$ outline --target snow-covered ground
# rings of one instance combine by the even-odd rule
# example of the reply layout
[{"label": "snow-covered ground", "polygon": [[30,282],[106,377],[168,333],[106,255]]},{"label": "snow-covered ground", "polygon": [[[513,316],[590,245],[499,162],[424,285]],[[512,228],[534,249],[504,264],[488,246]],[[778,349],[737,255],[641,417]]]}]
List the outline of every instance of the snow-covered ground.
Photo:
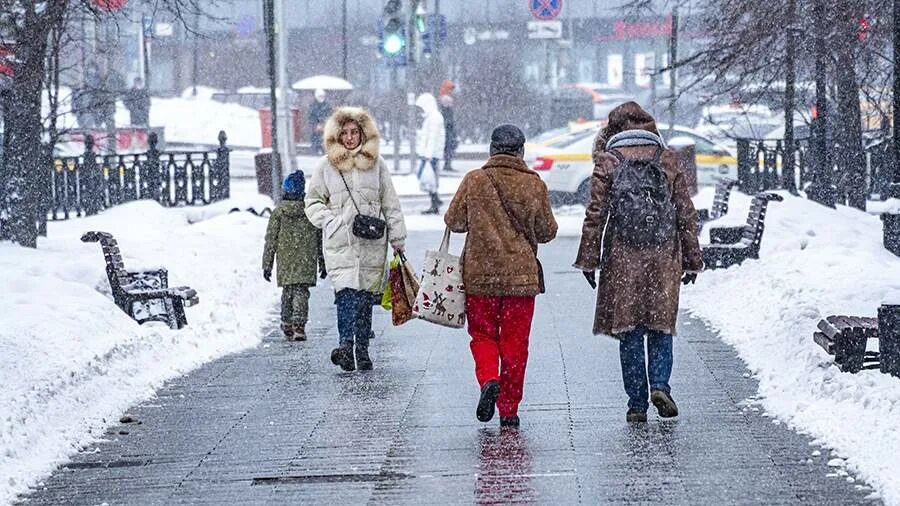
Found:
[{"label": "snow-covered ground", "polygon": [[[833,451],[836,478],[845,475],[845,466],[877,489],[887,504],[900,504],[900,429],[900,380],[873,370],[855,374],[840,373],[830,357],[811,339],[818,320],[832,314],[875,316],[881,303],[900,303],[900,260],[882,247],[882,227],[879,217],[841,206],[835,212],[804,199],[785,195],[785,202],[769,204],[759,261],[746,261],[742,266],[702,273],[696,284],[682,291],[683,305],[720,331],[724,339],[734,347],[760,382],[759,401],[767,412],[795,429],[808,434]],[[750,204],[750,197],[733,192],[728,216],[722,221],[731,225],[743,222]],[[695,199],[700,207],[710,207],[714,190],[706,189]]]},{"label": "snow-covered ground", "polygon": [[[162,382],[215,358],[257,344],[265,315],[275,302],[278,293],[259,278],[260,247],[266,221],[247,213],[212,215],[216,208],[166,210],[153,202],[143,201],[116,207],[96,217],[49,224],[49,238],[41,240],[36,251],[0,242],[0,293],[4,302],[0,307],[0,445],[0,505],[8,502],[80,447],[94,439],[130,405],[151,395]],[[198,290],[201,304],[186,310],[190,326],[177,332],[157,324],[137,325],[98,290],[108,290],[101,249],[97,243],[81,244],[80,235],[87,230],[111,231],[118,238],[126,265],[132,268],[166,266],[172,286],[188,285]],[[235,203],[240,207],[250,207],[254,201]],[[227,212],[229,204],[221,204],[217,211]]]},{"label": "snow-covered ground", "polygon": [[[158,385],[203,363],[260,343],[260,328],[277,302],[278,291],[260,279],[259,260],[266,220],[247,213],[225,214],[229,209],[270,206],[268,199],[254,195],[253,181],[235,181],[232,201],[202,208],[166,209],[145,201],[120,206],[95,217],[51,224],[48,236],[35,251],[0,243],[0,291],[6,304],[0,305],[0,424],[0,504],[9,502],[80,448],[94,440],[131,405],[152,395]],[[855,375],[840,373],[826,354],[811,339],[816,320],[829,314],[875,315],[879,303],[900,301],[900,261],[881,247],[881,224],[876,216],[845,208],[834,211],[785,195],[785,202],[770,204],[760,260],[703,275],[682,293],[684,306],[719,329],[760,380],[759,402],[772,416],[811,436],[834,452],[835,475],[845,475],[844,466],[874,486],[889,504],[900,504],[900,481],[896,480],[900,439],[895,423],[900,413],[900,380],[870,370]],[[187,284],[199,291],[201,304],[186,311],[190,325],[179,332],[157,324],[138,326],[101,293],[107,283],[99,246],[78,241],[86,230],[107,230],[118,237],[127,267],[167,266],[172,285]],[[561,236],[579,237],[584,208],[575,206],[557,210]],[[749,205],[749,198],[734,192],[726,223],[742,223]],[[408,215],[409,230],[441,230],[441,216]],[[416,194],[414,183],[395,178],[400,194]],[[706,188],[696,199],[700,207],[708,207],[713,191]]]}]

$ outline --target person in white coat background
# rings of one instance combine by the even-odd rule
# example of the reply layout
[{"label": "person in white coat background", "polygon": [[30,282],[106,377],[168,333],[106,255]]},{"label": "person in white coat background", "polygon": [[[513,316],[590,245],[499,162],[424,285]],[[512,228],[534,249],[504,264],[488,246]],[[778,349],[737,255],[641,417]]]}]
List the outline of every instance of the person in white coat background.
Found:
[{"label": "person in white coat background", "polygon": [[424,115],[421,129],[417,131],[416,148],[419,159],[419,165],[417,173],[421,190],[431,196],[431,207],[423,214],[438,214],[442,203],[438,197],[439,175],[439,160],[444,156],[445,140],[445,130],[444,119],[440,111],[435,97],[429,93],[423,93],[416,99],[416,105]]},{"label": "person in white coat background", "polygon": [[[331,361],[346,371],[372,369],[372,361],[368,352],[370,335],[372,331],[372,294],[381,293],[389,243],[395,252],[402,252],[407,234],[402,209],[386,164],[379,154],[380,139],[376,124],[367,111],[353,107],[341,107],[335,111],[325,124],[324,133],[325,156],[314,170],[305,200],[305,211],[312,224],[323,230],[323,251],[326,268],[336,294],[339,346],[332,351]],[[357,214],[383,218],[387,223],[385,235],[379,239],[361,238],[353,234],[353,222]]]}]

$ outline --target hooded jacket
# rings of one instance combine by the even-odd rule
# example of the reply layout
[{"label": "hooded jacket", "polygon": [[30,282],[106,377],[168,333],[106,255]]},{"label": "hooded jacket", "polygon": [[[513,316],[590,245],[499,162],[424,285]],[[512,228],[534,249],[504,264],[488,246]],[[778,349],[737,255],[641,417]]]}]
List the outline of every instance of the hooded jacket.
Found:
[{"label": "hooded jacket", "polygon": [[[591,194],[584,221],[581,241],[575,267],[585,271],[600,270],[593,333],[615,336],[640,326],[674,335],[679,303],[681,277],[684,271],[700,271],[703,266],[697,234],[696,214],[685,180],[685,174],[678,166],[676,156],[671,150],[663,151],[661,164],[669,183],[676,214],[676,233],[674,239],[657,246],[639,248],[623,244],[609,229],[607,222],[610,211],[611,189],[618,161],[607,149],[607,142],[615,135],[628,130],[644,130],[658,134],[655,120],[635,102],[626,102],[610,112],[608,125],[598,134],[595,143]],[[656,155],[657,145],[635,145],[616,148],[626,158],[648,159]]]},{"label": "hooded jacket", "polygon": [[[322,229],[325,264],[335,290],[346,288],[375,292],[380,291],[385,270],[388,242],[396,248],[402,248],[407,235],[401,206],[386,165],[379,155],[379,133],[372,117],[362,108],[343,107],[336,110],[326,123],[324,131],[325,156],[314,169],[305,201],[306,213],[313,225]],[[386,237],[374,240],[362,239],[352,233],[353,219],[359,213],[387,220]],[[348,121],[355,121],[361,129],[361,143],[356,149],[348,150],[339,141],[341,126]]]},{"label": "hooded jacket", "polygon": [[297,200],[284,200],[278,205],[269,218],[266,234],[262,265],[264,271],[270,271],[277,257],[277,283],[280,287],[297,284],[315,285],[317,280],[317,269],[321,252],[321,232],[308,219],[304,211],[304,202]]},{"label": "hooded jacket", "polygon": [[437,158],[443,158],[444,154],[446,133],[445,130],[444,119],[439,109],[435,97],[429,93],[423,93],[416,99],[416,106],[422,109],[424,113],[424,117],[422,128],[417,131],[416,146],[418,156],[426,159]]}]

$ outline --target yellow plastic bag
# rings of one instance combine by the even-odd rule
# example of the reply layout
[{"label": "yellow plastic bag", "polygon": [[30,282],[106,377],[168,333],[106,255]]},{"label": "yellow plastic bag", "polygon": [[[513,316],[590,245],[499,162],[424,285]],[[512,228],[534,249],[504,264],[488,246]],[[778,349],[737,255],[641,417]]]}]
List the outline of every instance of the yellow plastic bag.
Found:
[{"label": "yellow plastic bag", "polygon": [[[391,283],[387,282],[382,296],[381,303],[381,307],[388,311],[392,311],[393,307],[392,298],[392,292]],[[399,255],[395,255],[390,264],[390,270],[397,268],[400,264],[400,259]]]}]

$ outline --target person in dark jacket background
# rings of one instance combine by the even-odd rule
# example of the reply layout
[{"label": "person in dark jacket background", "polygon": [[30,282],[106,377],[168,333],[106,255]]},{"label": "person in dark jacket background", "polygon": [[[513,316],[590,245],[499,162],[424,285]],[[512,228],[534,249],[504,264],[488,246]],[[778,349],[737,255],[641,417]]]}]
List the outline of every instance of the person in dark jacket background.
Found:
[{"label": "person in dark jacket background", "polygon": [[445,80],[442,84],[439,91],[439,109],[444,119],[445,132],[444,159],[443,171],[453,171],[452,162],[456,150],[458,146],[458,141],[455,129],[454,106],[454,99],[452,95],[456,85],[450,80]]},{"label": "person in dark jacket background", "polygon": [[546,186],[540,178],[523,160],[525,138],[520,129],[512,125],[501,125],[492,132],[489,161],[480,169],[469,172],[464,178],[444,217],[446,225],[455,233],[468,233],[462,256],[470,346],[475,363],[475,374],[482,390],[475,416],[484,423],[494,417],[495,404],[499,412],[501,427],[519,427],[518,406],[522,399],[529,340],[536,296],[543,291],[543,273],[537,257],[538,245],[555,239],[558,227],[553,215]]},{"label": "person in dark jacket background", "polygon": [[323,155],[325,152],[323,141],[323,133],[326,122],[332,113],[332,106],[326,100],[326,92],[322,89],[316,89],[314,93],[314,101],[309,109],[308,122],[309,126],[311,147],[316,155]]},{"label": "person in dark jacket background", "polygon": [[136,77],[133,82],[133,86],[127,91],[124,97],[124,104],[130,113],[131,126],[149,126],[149,114],[151,103],[150,95],[146,89],[142,78]]},{"label": "person in dark jacket background", "polygon": [[277,259],[277,285],[282,288],[281,328],[288,340],[306,341],[305,327],[308,320],[308,307],[311,287],[316,285],[317,266],[323,278],[327,277],[322,252],[322,240],[321,231],[312,224],[305,214],[305,178],[302,171],[296,171],[286,178],[283,185],[283,200],[270,215],[266,233],[262,267],[264,280],[271,281],[273,262]]}]

